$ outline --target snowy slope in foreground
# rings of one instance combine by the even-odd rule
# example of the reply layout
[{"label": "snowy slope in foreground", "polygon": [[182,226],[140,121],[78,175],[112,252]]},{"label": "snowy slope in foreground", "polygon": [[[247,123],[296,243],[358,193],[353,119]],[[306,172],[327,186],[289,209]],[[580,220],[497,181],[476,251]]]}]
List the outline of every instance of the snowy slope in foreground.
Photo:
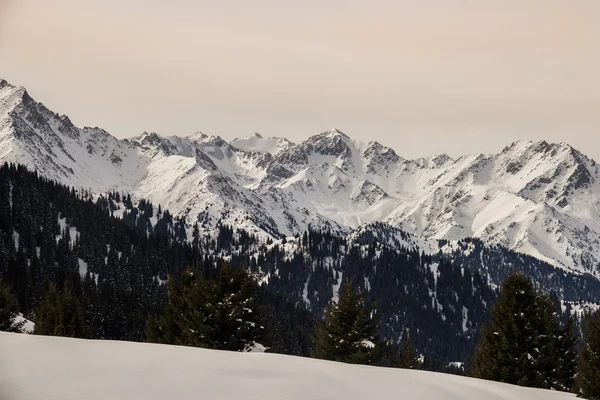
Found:
[{"label": "snowy slope in foreground", "polygon": [[238,353],[169,346],[109,341],[91,341],[0,333],[0,399],[22,400],[87,399],[135,400],[194,399],[235,399],[286,400],[337,399],[351,400],[404,398],[409,399],[466,399],[470,400],[491,399],[534,399],[544,400],[575,399],[572,395],[542,390],[532,389],[436,373],[357,366],[286,356],[255,353]]}]

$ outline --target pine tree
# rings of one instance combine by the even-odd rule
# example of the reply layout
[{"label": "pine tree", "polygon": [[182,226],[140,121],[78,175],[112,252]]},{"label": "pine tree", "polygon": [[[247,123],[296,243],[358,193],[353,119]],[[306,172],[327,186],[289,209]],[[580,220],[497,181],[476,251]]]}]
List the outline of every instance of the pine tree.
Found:
[{"label": "pine tree", "polygon": [[478,378],[498,381],[525,386],[552,388],[556,386],[558,372],[556,367],[557,349],[558,344],[556,339],[558,327],[556,317],[550,297],[543,294],[537,295],[532,282],[529,278],[520,273],[513,273],[503,281],[501,294],[492,309],[492,320],[483,327],[482,337],[473,360],[473,375]]},{"label": "pine tree", "polygon": [[[257,343],[262,341],[264,333],[264,328],[261,324],[258,308],[256,304],[256,297],[258,285],[255,279],[247,273],[245,266],[241,266],[233,271],[229,263],[223,263],[219,268],[217,280],[206,285],[206,294],[210,295],[204,315],[207,319],[199,324],[205,329],[204,339],[210,343],[210,347],[228,350],[249,350]],[[200,284],[198,289],[203,290]]]},{"label": "pine tree", "polygon": [[600,312],[596,311],[595,313],[586,315],[584,328],[583,345],[580,353],[577,371],[577,375],[575,379],[575,392],[580,396],[592,400],[600,400]]},{"label": "pine tree", "polygon": [[188,291],[191,286],[195,276],[191,270],[186,270],[181,276],[180,282],[177,282],[173,277],[169,277],[168,282],[168,296],[167,303],[162,314],[158,316],[150,316],[147,322],[146,335],[147,341],[153,343],[171,344],[182,345],[181,317],[188,311],[184,309],[185,303],[183,294],[184,290]]},{"label": "pine tree", "polygon": [[407,336],[403,341],[402,347],[400,353],[400,363],[398,367],[408,369],[420,369],[420,363],[417,357],[416,350],[409,336]]},{"label": "pine tree", "polygon": [[55,284],[51,284],[45,294],[40,305],[35,313],[35,323],[34,334],[43,335],[85,338],[89,336],[89,332],[85,323],[80,301],[73,292],[72,284],[67,281],[62,291],[59,290]]},{"label": "pine tree", "polygon": [[365,306],[365,292],[355,292],[350,281],[347,281],[340,291],[338,302],[331,302],[326,311],[325,320],[317,324],[315,333],[316,339],[316,347],[315,354],[318,358],[342,362],[361,364],[376,364],[382,356],[383,343],[379,339],[377,317],[372,319],[371,315],[374,311],[374,305]]},{"label": "pine tree", "polygon": [[533,347],[528,353],[532,356],[528,358],[532,363],[532,368],[535,372],[533,381],[524,384],[528,386],[557,389],[558,384],[557,377],[561,367],[557,364],[559,360],[558,335],[558,319],[555,310],[555,306],[550,296],[545,293],[537,293],[535,301],[536,307],[536,311],[531,322],[534,334],[533,341]]},{"label": "pine tree", "polygon": [[23,324],[24,323],[17,323],[16,319],[18,315],[18,306],[16,296],[11,292],[10,288],[1,281],[0,282],[0,331],[19,332]]},{"label": "pine tree", "polygon": [[556,360],[555,365],[557,367],[556,372],[555,382],[552,387],[557,390],[566,391],[572,391],[574,387],[574,380],[577,370],[577,363],[578,359],[577,348],[578,340],[574,333],[572,317],[569,317],[565,326],[559,329],[556,336],[557,344]]},{"label": "pine tree", "polygon": [[256,293],[258,286],[256,280],[247,273],[243,266],[233,271],[228,263],[224,263],[219,267],[217,279],[211,280],[188,270],[182,275],[179,284],[171,279],[169,285],[169,301],[163,315],[149,320],[147,327],[147,341],[235,351],[246,351],[262,341],[264,334],[264,328],[260,322],[259,310],[256,304]]}]

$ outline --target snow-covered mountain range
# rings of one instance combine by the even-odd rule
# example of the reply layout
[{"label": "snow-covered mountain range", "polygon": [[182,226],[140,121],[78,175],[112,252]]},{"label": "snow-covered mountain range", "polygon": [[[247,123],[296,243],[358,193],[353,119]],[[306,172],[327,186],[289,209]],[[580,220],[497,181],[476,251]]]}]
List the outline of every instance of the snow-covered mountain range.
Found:
[{"label": "snow-covered mountain range", "polygon": [[472,237],[528,254],[563,268],[600,275],[600,177],[597,163],[565,143],[517,142],[492,155],[476,154],[454,159],[445,154],[413,160],[404,159],[392,149],[377,142],[362,143],[333,128],[296,144],[284,138],[264,138],[257,134],[228,142],[219,137],[198,133],[182,137],[146,133],[131,139],[118,139],[99,128],[77,128],[66,116],[56,114],[31,98],[25,89],[0,80],[0,161],[21,163],[44,176],[75,187],[97,192],[119,190],[150,200],[208,231],[223,223],[265,235],[278,236],[302,233],[309,225],[327,227],[347,234],[369,222],[380,221],[424,238],[453,240]]}]

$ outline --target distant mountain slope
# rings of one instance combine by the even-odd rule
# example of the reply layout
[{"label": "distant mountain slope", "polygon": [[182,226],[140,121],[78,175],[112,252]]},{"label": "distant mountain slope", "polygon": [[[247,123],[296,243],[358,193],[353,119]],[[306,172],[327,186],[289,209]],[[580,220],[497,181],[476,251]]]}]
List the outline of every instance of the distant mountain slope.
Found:
[{"label": "distant mountain slope", "polygon": [[431,372],[359,366],[311,359],[270,354],[228,352],[185,347],[106,341],[96,341],[0,333],[0,352],[4,361],[0,366],[0,398],[15,400],[53,399],[66,398],[81,400],[128,399],[161,400],[167,398],[189,399],[198,398],[222,399],[301,400],[311,399],[352,400],[404,398],[427,400],[476,400],[485,399],[508,400],[520,399],[541,400],[560,400],[575,399],[574,395],[552,391],[520,387],[506,384]]},{"label": "distant mountain slope", "polygon": [[61,287],[70,281],[82,307],[90,338],[144,341],[147,316],[159,313],[166,300],[166,280],[190,267],[210,277],[216,265],[226,259],[234,268],[245,264],[260,281],[259,303],[264,307],[266,324],[272,332],[272,343],[265,342],[276,352],[309,356],[314,321],[322,317],[329,302],[337,298],[339,288],[348,280],[367,294],[367,300],[376,302],[381,324],[381,335],[397,344],[408,335],[424,357],[424,368],[441,371],[451,362],[468,362],[502,280],[515,269],[530,275],[537,286],[551,293],[561,307],[561,318],[572,315],[579,317],[584,307],[597,308],[600,303],[600,281],[591,275],[568,272],[534,258],[474,239],[451,241],[424,239],[381,222],[366,224],[346,235],[324,230],[310,230],[296,237],[265,239],[235,227],[218,226],[213,234],[201,234],[165,209],[143,200],[132,202],[129,195],[111,192],[103,197],[68,188],[26,170],[23,166],[3,165],[0,169],[0,279],[11,286],[17,296],[20,312],[35,323],[35,312],[50,281]]},{"label": "distant mountain slope", "polygon": [[213,232],[219,223],[234,225],[255,233],[275,237],[303,233],[309,226],[324,227],[345,234],[365,223],[381,221],[423,237],[453,240],[472,237],[528,254],[563,268],[600,275],[600,176],[596,162],[564,143],[518,142],[506,147],[500,154],[463,156],[455,160],[446,155],[412,160],[404,159],[393,150],[377,142],[360,143],[334,128],[296,144],[282,138],[266,138],[256,135],[227,142],[221,138],[198,133],[185,137],[162,137],[154,133],[145,133],[135,138],[119,140],[99,128],[76,128],[66,116],[57,115],[32,99],[25,89],[0,81],[0,161],[19,162],[59,182],[94,191],[122,190],[160,204],[204,230]]}]

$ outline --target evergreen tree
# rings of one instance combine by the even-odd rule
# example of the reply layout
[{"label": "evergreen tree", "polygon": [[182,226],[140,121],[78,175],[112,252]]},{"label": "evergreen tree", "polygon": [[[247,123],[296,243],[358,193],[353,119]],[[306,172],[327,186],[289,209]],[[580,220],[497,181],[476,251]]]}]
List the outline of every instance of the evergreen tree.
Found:
[{"label": "evergreen tree", "polygon": [[555,381],[553,388],[557,390],[566,391],[572,391],[574,387],[574,381],[577,370],[577,365],[578,357],[577,350],[578,340],[574,332],[572,317],[569,317],[565,326],[559,329],[556,336],[557,344],[556,360],[555,365],[557,369]]},{"label": "evergreen tree", "polygon": [[575,392],[580,396],[592,400],[600,400],[600,312],[596,311],[595,313],[586,315],[583,340],[583,345],[580,353],[577,371],[577,375],[575,379]]},{"label": "evergreen tree", "polygon": [[16,296],[11,292],[10,288],[1,281],[0,282],[0,331],[18,332],[21,330],[23,323],[17,323],[15,320],[18,314],[18,308]]},{"label": "evergreen tree", "polygon": [[258,296],[257,300],[261,309],[261,315],[266,333],[263,344],[269,348],[269,352],[310,357],[314,350],[314,346],[312,334],[314,330],[315,320],[313,316],[310,312],[290,303],[282,296],[273,294],[261,287],[258,292]]},{"label": "evergreen tree", "polygon": [[536,300],[538,309],[537,314],[537,328],[538,336],[536,340],[536,346],[534,350],[537,354],[534,367],[538,373],[537,381],[533,386],[563,391],[572,391],[577,359],[577,340],[572,331],[573,320],[569,318],[564,327],[560,327],[557,310],[557,304],[548,293],[539,293]]},{"label": "evergreen tree", "polygon": [[150,316],[147,321],[146,336],[148,342],[155,343],[183,345],[181,325],[182,326],[181,316],[189,311],[184,309],[185,301],[183,294],[184,290],[188,291],[192,284],[194,277],[192,270],[186,270],[181,276],[179,283],[173,277],[169,277],[168,282],[168,298],[162,314],[158,316]]},{"label": "evergreen tree", "polygon": [[403,341],[402,347],[400,353],[400,363],[398,367],[408,369],[420,369],[420,363],[417,356],[416,350],[409,335]]},{"label": "evergreen tree", "polygon": [[34,334],[43,335],[71,337],[84,338],[88,337],[89,333],[85,323],[79,300],[73,293],[72,284],[67,281],[62,291],[58,290],[56,284],[51,284],[45,294],[40,305],[35,313],[35,323]]},{"label": "evergreen tree", "polygon": [[213,282],[209,282],[206,293],[210,296],[207,303],[207,308],[203,313],[206,320],[200,321],[196,319],[206,329],[204,339],[210,343],[210,347],[229,350],[249,350],[257,343],[262,341],[264,333],[264,328],[261,324],[256,299],[258,285],[256,280],[248,274],[244,265],[233,271],[229,263],[223,263],[219,268],[217,280]]},{"label": "evergreen tree", "polygon": [[315,354],[318,358],[342,362],[361,364],[376,364],[382,356],[383,344],[378,335],[378,319],[370,317],[374,311],[374,305],[365,306],[365,292],[355,292],[350,281],[347,281],[340,291],[338,302],[331,302],[327,309],[324,321],[318,323],[315,331],[316,341],[316,349]]},{"label": "evergreen tree", "polygon": [[[514,273],[502,282],[502,291],[492,310],[492,320],[483,327],[482,337],[473,360],[473,376],[480,378],[527,386],[546,388],[557,388],[559,375],[565,373],[557,366],[558,354],[558,322],[552,301],[548,295],[536,293],[533,284],[529,278],[520,273]],[[563,383],[568,379],[562,376]]]},{"label": "evergreen tree", "polygon": [[211,280],[195,274],[190,270],[184,272],[178,285],[171,280],[169,286],[169,302],[163,315],[148,322],[147,333],[149,341],[225,350],[242,351],[250,350],[255,344],[261,342],[264,334],[264,328],[261,324],[255,298],[258,286],[256,280],[247,273],[243,266],[233,271],[228,263],[224,263],[219,267],[217,279]]}]

